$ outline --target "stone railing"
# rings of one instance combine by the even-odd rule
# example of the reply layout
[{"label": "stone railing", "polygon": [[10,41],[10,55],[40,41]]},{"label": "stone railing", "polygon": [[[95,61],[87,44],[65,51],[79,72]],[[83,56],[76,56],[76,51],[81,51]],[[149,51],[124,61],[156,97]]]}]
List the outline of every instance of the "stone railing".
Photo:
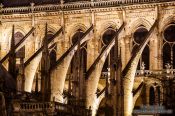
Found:
[{"label": "stone railing", "polygon": [[175,0],[107,0],[96,0],[93,2],[89,1],[85,2],[75,2],[62,4],[50,5],[41,5],[33,6],[33,9],[31,6],[21,7],[15,7],[3,8],[0,10],[2,14],[23,13],[30,13],[33,11],[31,10],[32,8],[34,12],[43,12],[58,11],[62,10],[64,11],[73,10],[84,9],[97,8],[114,7],[119,6],[123,6],[135,4],[141,4],[145,3],[147,4],[152,3],[171,2],[175,1]]},{"label": "stone railing", "polygon": [[48,115],[48,114],[51,115],[55,114],[60,115],[68,114],[72,115],[81,116],[91,116],[91,109],[86,109],[86,108],[81,106],[77,106],[65,104],[54,102],[42,102],[44,103],[40,102],[17,102],[13,103],[13,113],[17,115],[20,114],[24,114],[31,113],[31,115],[33,115],[39,113],[44,113]]},{"label": "stone railing", "polygon": [[[137,76],[135,77],[143,76],[148,77],[152,76],[167,77],[175,77],[175,69],[163,69],[161,70],[137,70],[135,74]],[[108,75],[108,72],[102,72],[101,75],[101,79],[105,79]]]},{"label": "stone railing", "polygon": [[170,77],[174,78],[175,76],[175,69],[164,69],[160,70],[137,70],[136,72],[136,76],[147,76],[145,77],[153,76],[166,77]]},{"label": "stone railing", "polygon": [[54,112],[55,109],[54,104],[55,103],[49,102],[40,103],[32,102],[25,102],[27,103],[23,102],[21,103],[15,102],[17,103],[13,103],[13,107],[14,111],[13,110],[14,113],[31,112],[32,113],[45,111],[46,112]]},{"label": "stone railing", "polygon": [[82,116],[91,116],[91,109],[87,109],[83,107],[78,106],[66,105],[68,104],[55,103],[55,109],[57,113],[57,115],[61,115],[60,116],[65,114],[69,115]]}]

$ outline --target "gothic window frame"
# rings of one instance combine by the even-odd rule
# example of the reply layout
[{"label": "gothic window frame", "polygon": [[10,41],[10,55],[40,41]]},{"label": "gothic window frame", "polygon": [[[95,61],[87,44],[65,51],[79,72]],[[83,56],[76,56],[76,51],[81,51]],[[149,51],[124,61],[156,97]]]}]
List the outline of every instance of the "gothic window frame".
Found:
[{"label": "gothic window frame", "polygon": [[[116,31],[116,29],[115,29],[111,26],[110,26],[106,28],[103,32],[101,36],[100,42],[101,46],[100,44],[101,48],[101,52],[104,48],[105,47],[109,44],[110,41],[107,42],[109,43],[105,43],[104,40],[104,36],[107,32],[108,34],[108,31],[112,31],[113,35],[112,33],[112,36],[115,35]],[[106,67],[108,67],[111,59],[110,56],[110,54],[114,46],[113,46],[110,51],[108,55],[105,60],[102,70],[102,72],[104,72],[104,68],[106,64],[106,62],[108,66]],[[110,71],[108,69],[106,70]],[[110,59],[109,60],[109,58],[110,58]],[[105,72],[106,72],[106,71],[105,70]]]},{"label": "gothic window frame", "polygon": [[[136,46],[138,47],[141,43],[139,45],[138,41],[137,43],[134,37],[135,31],[136,33],[139,29],[143,29],[147,31],[148,34],[149,30],[146,28],[147,27],[142,24],[140,24],[140,25],[136,27],[133,31],[131,35],[131,47],[132,45],[131,50],[131,56],[134,49],[135,45]],[[148,52],[149,56],[148,55],[149,61],[148,66],[146,67],[149,71],[150,67],[150,42],[148,42],[143,51],[140,58],[138,66],[137,70],[138,68],[140,71],[140,69],[142,65],[143,60],[142,59],[144,58],[142,58],[144,50],[147,49],[146,47],[148,47]]]},{"label": "gothic window frame", "polygon": [[[163,65],[163,68],[166,68],[166,66],[165,66],[166,64],[170,64],[171,65],[171,68],[175,68],[175,65],[174,65],[175,64],[175,59],[174,58],[175,58],[175,53],[174,53],[175,51],[173,49],[175,49],[175,38],[174,41],[168,41],[165,36],[165,32],[169,27],[174,26],[175,29],[175,23],[174,22],[171,22],[165,26],[162,32],[162,65]],[[164,55],[165,53],[164,53],[164,49],[169,49],[169,50],[166,50],[166,51],[169,51],[170,50],[170,53],[166,53],[166,54],[169,54],[170,55],[170,59],[169,59],[170,61],[167,62],[164,62]],[[166,45],[168,48],[164,48]],[[169,49],[169,47],[171,48]],[[173,39],[173,38],[172,39]]]}]

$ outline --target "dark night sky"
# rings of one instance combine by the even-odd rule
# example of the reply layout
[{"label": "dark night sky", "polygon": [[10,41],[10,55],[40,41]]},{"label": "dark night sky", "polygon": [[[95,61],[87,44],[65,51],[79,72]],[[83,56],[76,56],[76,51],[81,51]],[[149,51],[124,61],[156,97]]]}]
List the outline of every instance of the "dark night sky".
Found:
[{"label": "dark night sky", "polygon": [[[60,0],[0,0],[1,2],[4,6],[4,7],[8,7],[23,6],[30,6],[30,3],[33,2],[36,4],[34,5],[47,4],[59,4],[60,2]],[[64,0],[66,4],[68,2],[81,1],[91,1],[89,0]]]},{"label": "dark night sky", "polygon": [[31,2],[33,2],[37,5],[42,4],[48,4],[55,3],[59,3],[59,0],[1,0],[1,3],[5,6],[3,7],[7,7],[22,6],[29,6]]}]

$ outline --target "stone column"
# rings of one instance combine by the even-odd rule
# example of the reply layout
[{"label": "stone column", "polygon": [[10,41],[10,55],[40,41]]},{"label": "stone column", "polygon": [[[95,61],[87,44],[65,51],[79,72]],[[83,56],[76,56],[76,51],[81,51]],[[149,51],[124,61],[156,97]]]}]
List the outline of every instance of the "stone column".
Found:
[{"label": "stone column", "polygon": [[146,85],[146,97],[145,95],[146,99],[146,104],[148,107],[149,103],[150,93],[150,86],[148,85]]},{"label": "stone column", "polygon": [[130,41],[131,37],[129,36],[127,36],[124,38],[125,42],[125,58],[124,56],[125,60],[125,63],[121,65],[123,66],[121,67],[125,67],[131,57],[131,45]]},{"label": "stone column", "polygon": [[155,99],[154,102],[155,100],[155,105],[158,105],[158,90],[157,86],[154,86]]},{"label": "stone column", "polygon": [[149,68],[151,69],[149,70],[157,70],[158,68],[159,63],[158,62],[158,48],[157,50],[158,46],[158,43],[157,36],[153,36],[150,42],[150,48],[149,46],[150,50],[150,64],[149,62],[150,66]]},{"label": "stone column", "polygon": [[120,42],[121,40],[120,44],[121,42],[121,55],[122,65],[123,69],[126,65],[126,56],[127,58],[125,51],[126,53],[126,48],[127,50],[125,40],[124,39],[126,38],[121,38]]},{"label": "stone column", "polygon": [[164,104],[163,103],[163,88],[164,87],[160,86],[160,105]]}]

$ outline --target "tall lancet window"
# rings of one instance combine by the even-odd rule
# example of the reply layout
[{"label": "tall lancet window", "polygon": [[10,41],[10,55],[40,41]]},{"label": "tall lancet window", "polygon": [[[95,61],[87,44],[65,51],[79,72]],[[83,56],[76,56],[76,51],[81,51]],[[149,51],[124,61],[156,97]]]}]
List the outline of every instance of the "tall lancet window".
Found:
[{"label": "tall lancet window", "polygon": [[[24,36],[21,32],[17,32],[14,34],[15,40],[15,45],[17,45],[21,40]],[[25,56],[24,51],[25,53],[24,48],[23,46],[22,48],[17,51],[17,57],[23,57],[24,59]]]},{"label": "tall lancet window", "polygon": [[78,29],[73,36],[71,40],[72,40],[72,44],[71,46],[75,45],[76,44],[78,45],[77,50],[75,52],[70,64],[69,69],[67,73],[67,79],[69,79],[69,85],[68,89],[69,95],[73,95],[72,96],[76,98],[74,99],[80,100],[84,98],[85,96],[85,85],[84,87],[85,81],[85,75],[87,68],[86,70],[87,64],[87,42],[85,42],[81,44],[79,40],[83,37],[84,33],[81,29]]},{"label": "tall lancet window", "polygon": [[[101,47],[102,45],[102,50],[107,46],[108,46],[111,41],[112,40],[115,33],[115,30],[111,28],[108,28],[104,33],[102,37],[102,42]],[[102,72],[109,72],[110,70],[110,63],[111,65],[113,61],[112,61],[114,58],[114,47],[113,47],[108,55],[106,59],[103,67]]]},{"label": "tall lancet window", "polygon": [[172,23],[166,27],[163,33],[163,68],[166,68],[166,64],[170,64],[172,67],[170,68],[175,68],[175,23]]},{"label": "tall lancet window", "polygon": [[[110,93],[111,95],[112,89],[113,88],[110,88],[109,84],[109,80],[113,80],[115,78],[113,69],[114,65],[113,65],[115,61],[113,60],[115,60],[114,57],[114,47],[112,47],[108,55],[106,53],[107,57],[105,61],[102,69],[102,72],[105,72],[102,76],[101,78],[104,79],[106,79],[106,87],[105,94],[107,97]],[[106,47],[110,45],[111,41],[112,41],[114,36],[116,32],[113,28],[109,27],[104,33],[102,37],[102,48],[101,50],[105,49]]]},{"label": "tall lancet window", "polygon": [[[87,43],[85,42],[81,44],[79,49],[80,49],[79,53],[78,53],[78,49],[74,56],[72,60],[72,66],[71,71],[73,71],[73,69],[72,69],[77,63],[78,62],[80,63],[80,67],[82,70],[84,74],[86,72],[87,60],[87,50],[86,52],[87,47]],[[74,35],[72,38],[72,45],[74,45],[83,35],[84,34],[82,30],[79,29]],[[79,60],[80,60],[79,62],[76,57],[78,57],[79,54],[80,58]],[[74,63],[76,64],[73,64]]]},{"label": "tall lancet window", "polygon": [[[139,27],[134,33],[133,36],[133,44],[132,55],[140,45],[144,40],[147,34],[148,34],[148,30],[142,25],[140,26]],[[148,70],[149,68],[149,55],[150,57],[149,43],[148,43],[144,49],[142,53],[142,55],[139,62],[137,69],[139,70],[141,67],[142,66],[144,65],[142,65],[144,62],[145,69]]]}]

